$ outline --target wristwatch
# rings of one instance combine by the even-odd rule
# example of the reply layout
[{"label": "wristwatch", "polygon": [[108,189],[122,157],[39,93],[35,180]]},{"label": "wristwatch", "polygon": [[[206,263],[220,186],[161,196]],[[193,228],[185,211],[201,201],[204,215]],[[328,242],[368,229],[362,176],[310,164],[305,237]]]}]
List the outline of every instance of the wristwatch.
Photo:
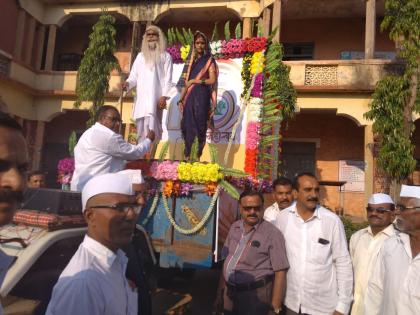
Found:
[{"label": "wristwatch", "polygon": [[277,308],[275,308],[272,304],[270,307],[270,310],[274,312],[276,314],[280,314],[281,310],[282,310],[281,307]]}]

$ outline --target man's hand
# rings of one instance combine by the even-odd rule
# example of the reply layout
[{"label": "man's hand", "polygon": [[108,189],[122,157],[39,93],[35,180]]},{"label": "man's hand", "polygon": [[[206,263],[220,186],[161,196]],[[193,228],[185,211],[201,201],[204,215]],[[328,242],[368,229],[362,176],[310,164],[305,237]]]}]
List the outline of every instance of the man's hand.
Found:
[{"label": "man's hand", "polygon": [[166,108],[166,102],[167,98],[165,96],[161,96],[158,101],[158,104],[157,105],[159,110],[167,109]]},{"label": "man's hand", "polygon": [[147,135],[146,137],[151,140],[152,143],[155,139],[155,132],[153,130],[149,130]]},{"label": "man's hand", "polygon": [[344,314],[339,312],[335,310],[333,313],[333,315],[344,315]]},{"label": "man's hand", "polygon": [[122,83],[121,86],[121,87],[123,91],[127,91],[129,87],[128,81],[127,83],[126,81]]}]

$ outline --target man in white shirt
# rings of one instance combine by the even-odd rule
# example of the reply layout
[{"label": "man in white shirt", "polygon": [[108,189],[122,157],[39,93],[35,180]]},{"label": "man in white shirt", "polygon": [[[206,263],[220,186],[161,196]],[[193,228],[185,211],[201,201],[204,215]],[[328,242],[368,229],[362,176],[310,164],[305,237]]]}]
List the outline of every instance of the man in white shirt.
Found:
[{"label": "man in white shirt", "polygon": [[130,243],[141,207],[137,202],[133,192],[132,180],[127,174],[106,174],[94,177],[86,184],[82,192],[82,200],[84,216],[88,224],[88,231],[84,240],[62,273],[53,290],[52,296],[46,314],[50,315],[54,314],[61,315],[71,314],[108,315],[120,314],[137,315],[138,306],[137,297],[137,290],[133,282],[128,282],[125,275],[127,264],[127,257],[120,248]]},{"label": "man in white shirt", "polygon": [[125,160],[135,160],[141,158],[144,154],[148,152],[155,137],[154,131],[149,131],[146,139],[137,145],[131,144],[125,141],[119,133],[121,126],[121,118],[117,109],[113,106],[105,105],[99,108],[97,122],[92,127],[85,131],[79,140],[74,150],[75,160],[75,169],[71,183],[71,190],[76,191],[81,191],[86,183],[93,177],[100,174],[112,173],[120,171],[124,168]]},{"label": "man in white shirt", "polygon": [[162,111],[166,106],[166,102],[169,97],[169,93],[172,86],[172,58],[166,51],[166,39],[161,29],[153,25],[149,25],[146,29],[142,42],[141,53],[138,54],[132,66],[130,74],[126,82],[122,83],[123,90],[130,90],[136,86],[136,98],[135,105],[133,109],[133,118],[136,122],[138,141],[144,140],[147,134],[148,130],[154,130],[157,140],[161,140],[162,130]]},{"label": "man in white shirt", "polygon": [[[26,182],[24,178],[28,167],[28,158],[27,145],[20,125],[6,113],[0,111],[0,226],[10,223],[16,210],[19,206],[22,199],[22,193],[25,187]],[[15,258],[7,255],[0,250],[0,287],[10,266]],[[0,315],[3,314],[3,309],[0,303]]]},{"label": "man in white shirt", "polygon": [[367,292],[365,298],[365,315],[416,315],[420,314],[420,186],[412,186],[402,185],[400,196],[400,205],[397,205],[395,228],[400,232],[386,241],[383,245],[381,249],[368,284]]},{"label": "man in white shirt", "polygon": [[352,259],[353,265],[355,282],[354,287],[354,301],[351,313],[353,315],[364,315],[364,298],[369,278],[372,272],[372,267],[374,266],[380,249],[385,240],[396,234],[392,224],[395,218],[395,206],[393,200],[389,195],[381,193],[376,193],[371,196],[368,201],[367,212],[367,216],[369,223],[368,227],[360,230],[353,234],[350,240],[350,254]]},{"label": "man in white shirt", "polygon": [[275,201],[272,205],[265,209],[264,215],[264,219],[271,222],[276,220],[276,218],[280,213],[283,209],[287,208],[291,205],[293,201],[292,188],[292,181],[285,177],[280,177],[273,181],[272,188],[273,189],[272,196]]},{"label": "man in white shirt", "polygon": [[296,195],[296,203],[280,212],[276,220],[272,222],[283,233],[286,243],[286,251],[290,266],[287,275],[287,284],[285,301],[286,315],[305,314],[317,315],[334,314],[348,314],[351,305],[353,284],[353,274],[350,256],[348,250],[343,224],[337,215],[319,205],[319,184],[315,176],[310,173],[300,173],[295,179],[293,188]]}]

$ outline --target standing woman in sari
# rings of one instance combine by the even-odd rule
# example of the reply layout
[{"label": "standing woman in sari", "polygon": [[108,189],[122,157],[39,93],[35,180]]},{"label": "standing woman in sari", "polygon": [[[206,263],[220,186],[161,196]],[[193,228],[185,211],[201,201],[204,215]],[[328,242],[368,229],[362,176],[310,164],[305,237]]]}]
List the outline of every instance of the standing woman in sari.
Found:
[{"label": "standing woman in sari", "polygon": [[182,134],[185,144],[185,155],[186,159],[190,158],[192,144],[197,137],[198,141],[198,157],[201,156],[205,144],[207,129],[214,127],[213,118],[217,100],[217,85],[218,67],[213,57],[211,56],[209,42],[206,36],[202,33],[197,31],[194,35],[194,41],[191,46],[182,74],[176,87],[182,88],[181,95],[178,105],[182,114],[181,127]]}]

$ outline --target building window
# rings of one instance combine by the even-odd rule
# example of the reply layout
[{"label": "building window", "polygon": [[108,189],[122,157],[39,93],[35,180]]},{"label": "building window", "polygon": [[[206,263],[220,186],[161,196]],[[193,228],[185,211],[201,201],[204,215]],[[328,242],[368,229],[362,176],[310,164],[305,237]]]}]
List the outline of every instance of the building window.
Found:
[{"label": "building window", "polygon": [[288,60],[313,60],[314,58],[314,43],[285,43],[283,44],[284,50],[284,55],[283,60],[287,61]]}]

